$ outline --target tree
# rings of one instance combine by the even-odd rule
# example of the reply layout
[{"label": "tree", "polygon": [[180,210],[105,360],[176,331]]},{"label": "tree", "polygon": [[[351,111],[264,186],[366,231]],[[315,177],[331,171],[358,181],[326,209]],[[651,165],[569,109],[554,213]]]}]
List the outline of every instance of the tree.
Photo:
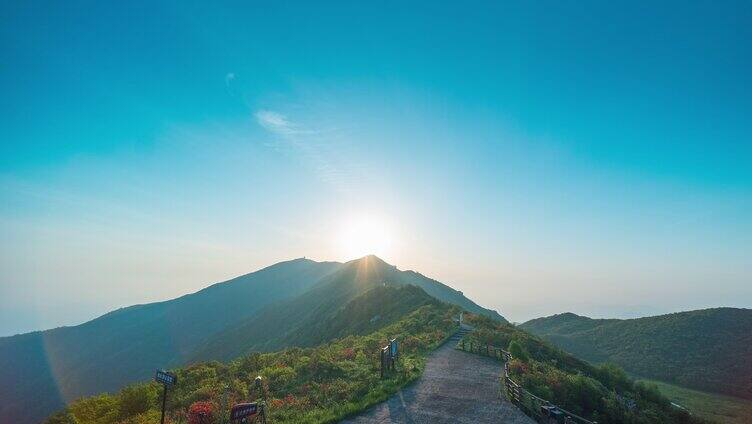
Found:
[{"label": "tree", "polygon": [[607,387],[620,393],[631,390],[633,384],[624,370],[615,364],[607,363],[602,365],[598,369],[598,379]]},{"label": "tree", "polygon": [[121,420],[141,414],[149,410],[156,402],[158,395],[156,388],[152,385],[141,384],[128,386],[124,388],[120,391],[120,407],[119,416]]},{"label": "tree", "polygon": [[512,340],[509,344],[508,349],[512,357],[520,360],[526,363],[529,359],[529,356],[527,352],[520,343],[516,340]]}]

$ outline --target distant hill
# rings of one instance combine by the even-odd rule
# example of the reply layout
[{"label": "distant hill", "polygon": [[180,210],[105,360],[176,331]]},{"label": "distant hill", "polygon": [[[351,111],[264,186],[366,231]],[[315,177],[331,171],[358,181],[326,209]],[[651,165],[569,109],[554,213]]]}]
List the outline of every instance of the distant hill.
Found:
[{"label": "distant hill", "polygon": [[[195,359],[230,359],[252,350],[271,350],[291,346],[309,346],[350,331],[357,333],[372,328],[361,323],[341,328],[321,326],[329,317],[347,312],[341,310],[349,301],[381,285],[418,286],[432,297],[499,320],[504,320],[497,312],[482,308],[448,286],[411,271],[401,271],[374,256],[346,263],[322,262],[300,259],[280,263],[173,300],[129,307],[117,310],[81,325],[0,338],[0,417],[8,417],[14,423],[34,423],[78,397],[118,389],[126,384],[150,378],[155,368],[179,366]],[[387,322],[400,312],[396,310],[376,318]],[[421,297],[408,290],[405,295]]]},{"label": "distant hill", "polygon": [[578,357],[597,363],[608,362],[616,363],[635,375],[669,382],[692,388],[752,399],[752,309],[716,308],[635,319],[621,320],[615,319],[599,320],[568,313],[530,320],[519,327],[546,339]]}]

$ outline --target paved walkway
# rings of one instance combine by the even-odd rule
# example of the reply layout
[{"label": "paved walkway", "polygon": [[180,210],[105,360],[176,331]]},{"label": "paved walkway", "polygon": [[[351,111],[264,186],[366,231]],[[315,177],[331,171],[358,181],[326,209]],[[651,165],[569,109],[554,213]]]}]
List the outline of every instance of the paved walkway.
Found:
[{"label": "paved walkway", "polygon": [[358,415],[341,422],[346,423],[370,424],[377,423],[437,424],[444,423],[489,423],[532,424],[536,423],[500,395],[500,377],[502,370],[501,363],[493,359],[456,350],[457,335],[430,355],[423,375],[414,383],[401,390],[386,401],[372,407]]}]

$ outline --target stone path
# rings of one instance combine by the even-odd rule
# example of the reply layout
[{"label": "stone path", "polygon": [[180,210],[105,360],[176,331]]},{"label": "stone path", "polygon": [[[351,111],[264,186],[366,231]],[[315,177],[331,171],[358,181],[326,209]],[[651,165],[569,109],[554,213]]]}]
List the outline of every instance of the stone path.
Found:
[{"label": "stone path", "polygon": [[384,402],[374,406],[360,414],[342,421],[342,423],[364,424],[383,423],[433,424],[448,423],[491,423],[534,424],[536,423],[500,395],[500,377],[502,370],[501,363],[494,359],[464,352],[454,348],[460,336],[456,336],[434,351],[429,357],[424,374],[414,383],[404,388]]}]

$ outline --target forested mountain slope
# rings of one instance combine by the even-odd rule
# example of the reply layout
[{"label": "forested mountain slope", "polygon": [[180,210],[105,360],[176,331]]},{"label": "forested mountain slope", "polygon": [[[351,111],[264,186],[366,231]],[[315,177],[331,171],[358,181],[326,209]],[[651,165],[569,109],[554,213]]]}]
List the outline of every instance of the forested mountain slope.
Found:
[{"label": "forested mountain slope", "polygon": [[752,399],[752,309],[716,308],[625,320],[595,320],[568,313],[532,320],[521,325],[522,329],[543,337],[574,355],[592,362],[614,362],[635,375],[666,381],[693,388],[727,394]]},{"label": "forested mountain slope", "polygon": [[[326,328],[327,323],[334,322],[329,319],[336,314],[352,299],[374,288],[384,286],[408,286],[413,285],[422,289],[433,298],[453,303],[465,309],[471,309],[498,320],[504,320],[496,312],[483,309],[449,287],[411,272],[402,271],[374,256],[368,256],[357,260],[348,262],[335,272],[325,277],[311,289],[301,296],[270,305],[242,324],[233,327],[209,339],[205,345],[198,349],[194,360],[222,359],[227,360],[251,351],[271,351],[290,346],[312,346],[343,333],[331,328]],[[332,334],[329,330],[335,330]]]}]

